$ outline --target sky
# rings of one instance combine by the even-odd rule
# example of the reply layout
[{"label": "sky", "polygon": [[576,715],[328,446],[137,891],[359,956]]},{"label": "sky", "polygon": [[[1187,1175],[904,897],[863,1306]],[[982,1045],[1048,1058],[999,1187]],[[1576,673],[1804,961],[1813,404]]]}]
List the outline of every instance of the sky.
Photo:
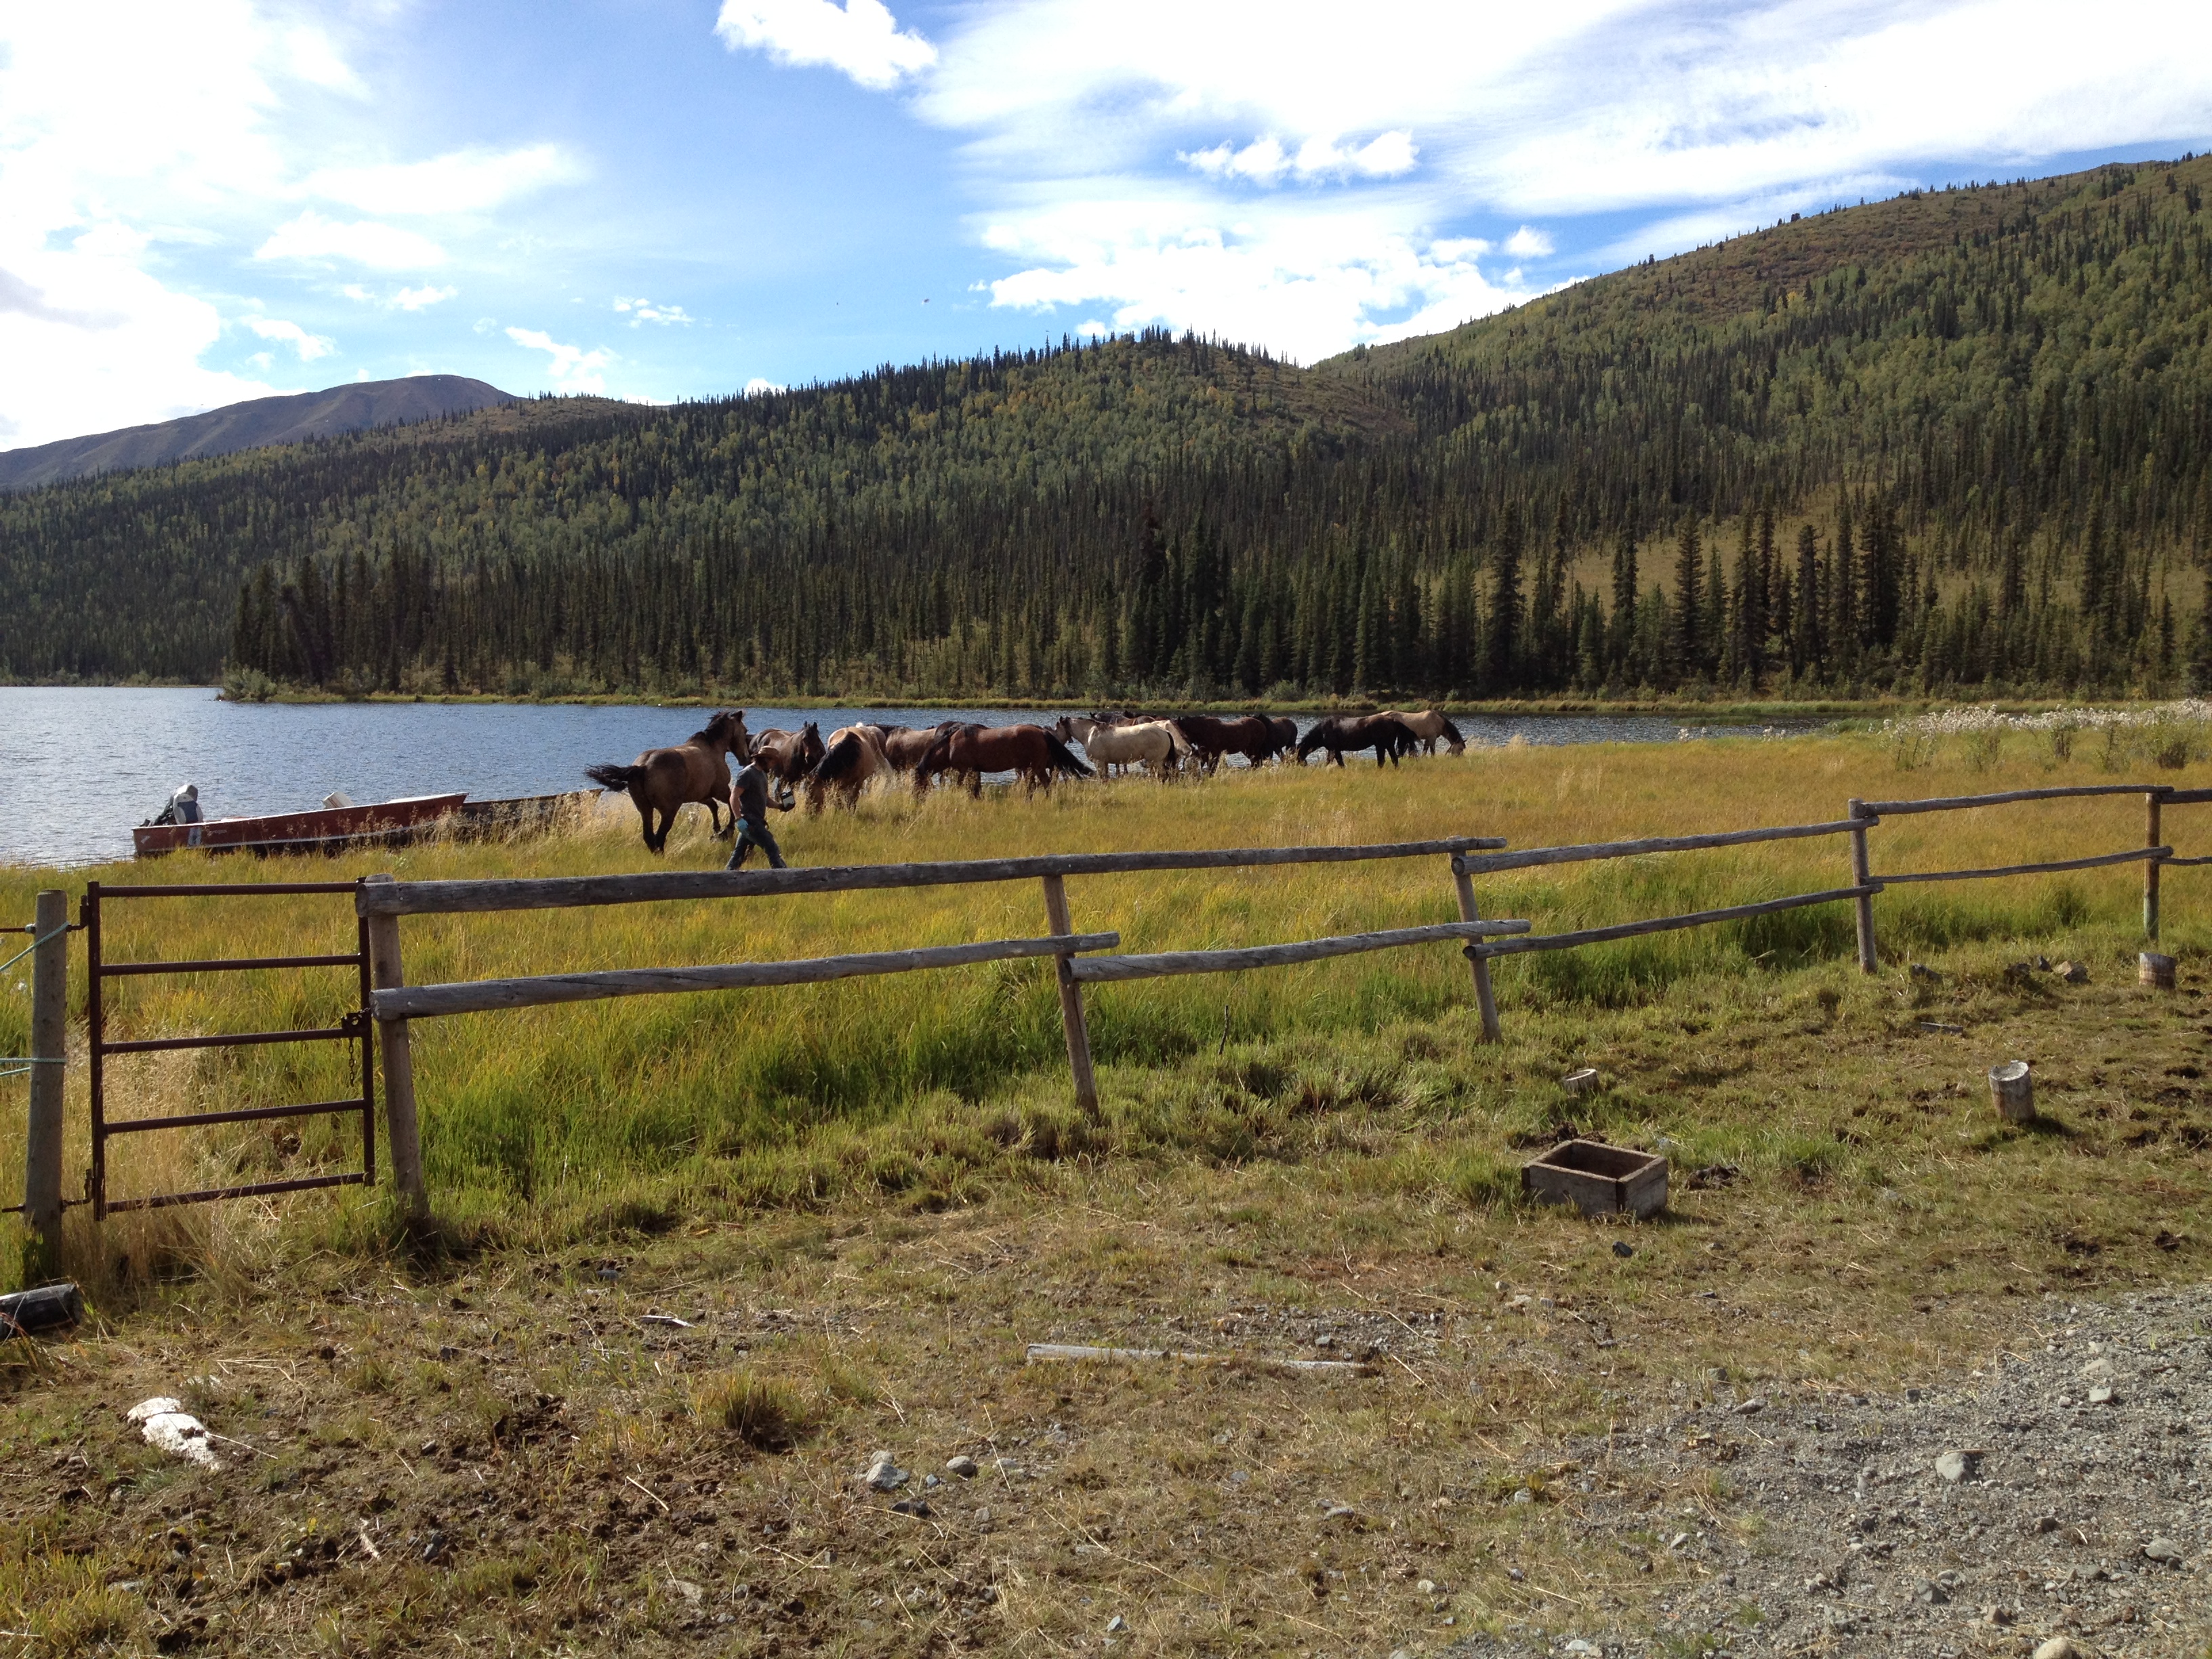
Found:
[{"label": "sky", "polygon": [[658,403],[829,379],[876,366],[1162,325],[1263,347],[1295,362],[1456,325],[1577,279],[1862,197],[2212,149],[2212,5],[2171,0],[1372,0],[1318,5],[1291,0],[471,0],[465,6],[414,0],[108,0],[99,6],[0,4],[0,449],[167,418],[253,397],[428,372],[471,374],[513,392],[588,392]]}]

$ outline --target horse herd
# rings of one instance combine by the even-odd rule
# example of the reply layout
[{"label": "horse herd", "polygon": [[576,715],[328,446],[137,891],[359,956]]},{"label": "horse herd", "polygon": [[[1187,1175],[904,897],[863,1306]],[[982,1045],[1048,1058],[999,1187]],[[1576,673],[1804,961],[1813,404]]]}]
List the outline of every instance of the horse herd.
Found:
[{"label": "horse herd", "polygon": [[831,799],[850,808],[872,780],[910,776],[917,793],[947,778],[978,795],[986,772],[1017,773],[1029,789],[1048,788],[1056,777],[1085,778],[1139,767],[1164,780],[1188,771],[1208,776],[1231,755],[1255,766],[1294,757],[1299,765],[1320,750],[1341,767],[1345,753],[1372,750],[1378,768],[1416,750],[1432,755],[1439,740],[1455,756],[1465,750],[1462,734],[1440,711],[1425,710],[1323,718],[1302,735],[1287,717],[1183,715],[1146,718],[1121,714],[1061,718],[1050,728],[1030,723],[996,727],[950,720],[926,728],[862,723],[835,729],[825,740],[812,720],[795,731],[747,732],[742,710],[719,714],[683,744],[646,751],[630,766],[591,765],[586,775],[614,793],[628,792],[640,812],[647,849],[661,852],[682,804],[706,804],[719,836],[732,786],[727,758],[756,765],[783,784],[787,797],[803,786],[810,812],[818,813]]}]

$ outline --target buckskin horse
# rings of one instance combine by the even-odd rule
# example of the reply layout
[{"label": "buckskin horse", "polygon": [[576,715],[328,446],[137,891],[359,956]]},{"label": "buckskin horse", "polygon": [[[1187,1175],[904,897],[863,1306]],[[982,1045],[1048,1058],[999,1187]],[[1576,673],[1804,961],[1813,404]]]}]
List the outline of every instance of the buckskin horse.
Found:
[{"label": "buckskin horse", "polygon": [[836,792],[841,805],[848,809],[856,807],[860,793],[869,781],[892,769],[885,750],[885,728],[869,723],[836,729],[825,744],[823,756],[807,777],[807,811],[811,816],[821,813],[830,791]]},{"label": "buckskin horse", "polygon": [[946,772],[963,779],[971,796],[979,795],[984,773],[1002,770],[1019,773],[1029,790],[1050,787],[1055,775],[1085,779],[1093,775],[1091,769],[1074,755],[1057,736],[1040,726],[1027,724],[993,728],[973,723],[951,724],[941,730],[915,769],[915,791],[925,793],[933,778]]},{"label": "buckskin horse", "polygon": [[1330,759],[1341,768],[1343,752],[1373,748],[1379,769],[1386,760],[1396,766],[1401,754],[1409,751],[1418,740],[1405,722],[1394,714],[1385,713],[1356,717],[1339,716],[1324,719],[1310,729],[1296,747],[1301,764],[1316,749],[1327,749]]},{"label": "buckskin horse", "polygon": [[744,723],[744,710],[719,713],[683,744],[644,751],[632,765],[596,764],[586,768],[586,777],[613,793],[627,792],[640,811],[645,843],[650,853],[661,854],[681,805],[694,801],[708,806],[715,836],[722,836],[721,808],[732,780],[726,757],[733,756],[742,763],[751,756],[751,744]]},{"label": "buckskin horse", "polygon": [[1464,754],[1465,743],[1462,734],[1447,717],[1435,708],[1425,708],[1415,712],[1388,711],[1405,724],[1416,738],[1421,740],[1423,753],[1433,755],[1437,740],[1444,740],[1449,753],[1455,756]]}]

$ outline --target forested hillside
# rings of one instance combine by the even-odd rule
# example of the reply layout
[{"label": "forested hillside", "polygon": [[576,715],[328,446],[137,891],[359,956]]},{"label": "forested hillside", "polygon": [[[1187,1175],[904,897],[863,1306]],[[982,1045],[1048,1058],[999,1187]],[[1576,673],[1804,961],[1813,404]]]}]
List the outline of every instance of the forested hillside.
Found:
[{"label": "forested hillside", "polygon": [[1591,281],[1464,329],[1298,369],[1223,345],[1160,336],[895,370],[773,396],[653,410],[562,400],[0,496],[0,675],[19,678],[237,674],[343,688],[1003,696],[1510,694],[1713,687],[1769,691],[2166,687],[2203,653],[2203,564],[2212,527],[2212,161],[2189,159],[2019,185],[1925,192],[1820,216]]}]

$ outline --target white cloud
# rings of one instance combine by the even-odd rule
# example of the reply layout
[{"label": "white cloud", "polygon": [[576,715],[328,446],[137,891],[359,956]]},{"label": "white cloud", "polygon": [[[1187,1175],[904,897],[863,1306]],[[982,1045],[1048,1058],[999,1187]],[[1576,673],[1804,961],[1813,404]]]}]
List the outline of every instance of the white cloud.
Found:
[{"label": "white cloud", "polygon": [[987,245],[1028,266],[989,285],[994,306],[1035,309],[1109,304],[1116,331],[1160,324],[1269,347],[1299,361],[1310,361],[1364,341],[1381,341],[1448,327],[1532,296],[1532,291],[1503,277],[1492,278],[1477,264],[1487,245],[1466,239],[1438,240],[1397,230],[1388,210],[1353,206],[1308,213],[1294,204],[1224,224],[1194,203],[1177,210],[1152,202],[1090,200],[995,225],[984,233]]},{"label": "white cloud", "polygon": [[1384,132],[1358,149],[1346,149],[1334,137],[1309,137],[1293,155],[1274,136],[1266,136],[1239,149],[1226,143],[1197,152],[1178,152],[1178,159],[1201,173],[1223,179],[1241,178],[1264,185],[1274,185],[1292,175],[1309,182],[1325,178],[1386,178],[1412,171],[1419,151],[1407,131]]},{"label": "white cloud", "polygon": [[544,187],[580,178],[581,167],[555,143],[541,143],[504,152],[469,149],[419,162],[321,168],[309,174],[301,187],[306,193],[343,204],[368,213],[441,216],[487,211]]},{"label": "white cloud", "polygon": [[320,87],[363,99],[368,95],[368,88],[342,57],[325,31],[311,26],[295,26],[283,32],[281,45],[281,67],[284,73]]},{"label": "white cloud", "polygon": [[656,306],[643,297],[633,298],[616,296],[612,302],[613,311],[628,315],[631,326],[635,328],[645,323],[688,325],[696,320],[679,305]]},{"label": "white cloud", "polygon": [[604,393],[606,389],[602,370],[616,361],[615,354],[602,348],[586,351],[581,348],[556,342],[545,331],[508,326],[504,331],[511,340],[529,349],[545,352],[550,356],[550,371],[556,389],[566,392]]},{"label": "white cloud", "polygon": [[416,287],[401,287],[386,296],[362,283],[351,283],[342,285],[339,291],[345,298],[359,303],[413,313],[416,313],[457,296],[459,290],[456,287],[426,284]]},{"label": "white cloud", "polygon": [[256,260],[343,260],[386,270],[418,270],[441,264],[447,256],[438,244],[418,233],[372,221],[346,222],[327,219],[309,209],[275,230],[254,252]]},{"label": "white cloud", "polygon": [[793,66],[826,66],[844,74],[865,88],[886,89],[934,64],[938,49],[916,32],[899,30],[892,15],[879,0],[848,0],[842,7],[830,0],[724,0],[714,30],[731,50],[765,50],[775,62]]},{"label": "white cloud", "polygon": [[781,393],[788,390],[787,386],[756,375],[747,381],[743,390],[743,395],[748,398]]},{"label": "white cloud", "polygon": [[303,363],[331,354],[336,349],[335,342],[326,337],[312,334],[295,322],[258,316],[247,316],[241,319],[245,326],[264,340],[281,342],[291,346]]},{"label": "white cloud", "polygon": [[1504,251],[1517,257],[1532,258],[1548,256],[1555,251],[1555,244],[1550,235],[1523,224],[1504,242]]}]

